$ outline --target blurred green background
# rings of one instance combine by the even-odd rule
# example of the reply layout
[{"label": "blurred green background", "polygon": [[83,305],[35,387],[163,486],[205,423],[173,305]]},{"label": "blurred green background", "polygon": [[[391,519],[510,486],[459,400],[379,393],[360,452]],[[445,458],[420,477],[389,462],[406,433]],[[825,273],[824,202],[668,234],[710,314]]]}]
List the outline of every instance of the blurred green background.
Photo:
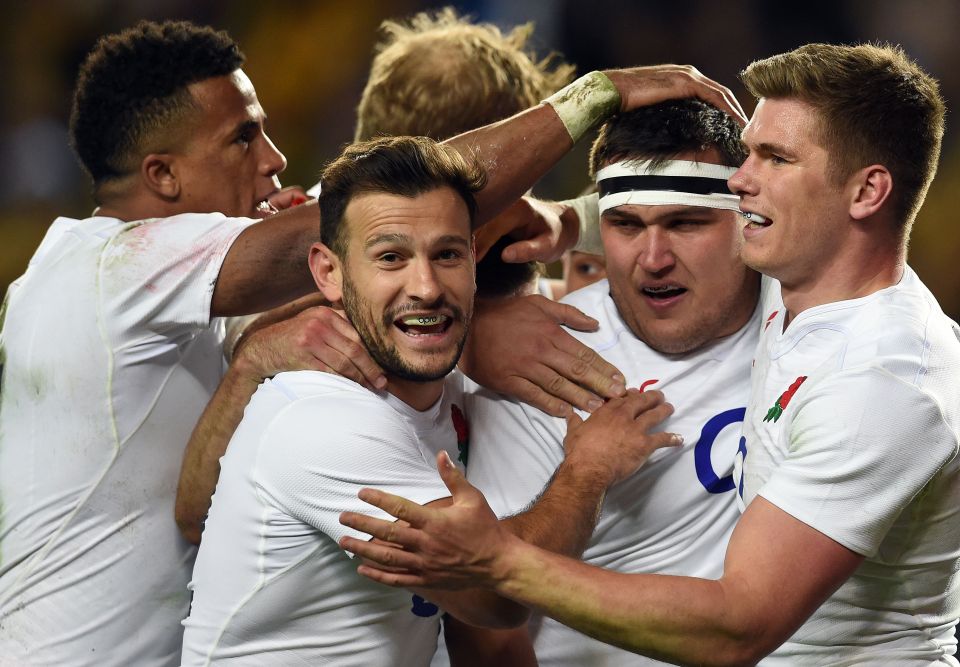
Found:
[{"label": "blurred green background", "polygon": [[[282,183],[312,185],[320,169],[353,135],[353,120],[381,20],[451,4],[464,13],[506,28],[531,20],[537,24],[532,45],[541,56],[555,51],[584,72],[599,68],[672,62],[689,63],[734,89],[749,112],[754,105],[737,81],[737,74],[748,62],[813,41],[847,42],[884,41],[899,43],[941,82],[949,109],[960,103],[960,49],[955,40],[960,22],[960,0],[805,0],[652,0],[628,3],[612,0],[496,0],[429,4],[413,0],[333,2],[276,1],[268,3],[171,0],[165,2],[40,0],[28,3],[4,2],[0,34],[0,72],[4,102],[0,107],[0,286],[3,290],[23,270],[45,230],[57,215],[84,217],[93,209],[86,181],[67,145],[66,128],[74,77],[80,61],[99,35],[119,30],[141,19],[185,18],[227,29],[248,55],[247,68],[269,117],[269,133],[290,161]],[[954,219],[960,202],[960,135],[950,113],[939,173],[913,232],[910,262],[955,320],[960,314],[960,232]],[[544,197],[567,197],[585,187],[586,142],[581,143],[535,190]]]}]

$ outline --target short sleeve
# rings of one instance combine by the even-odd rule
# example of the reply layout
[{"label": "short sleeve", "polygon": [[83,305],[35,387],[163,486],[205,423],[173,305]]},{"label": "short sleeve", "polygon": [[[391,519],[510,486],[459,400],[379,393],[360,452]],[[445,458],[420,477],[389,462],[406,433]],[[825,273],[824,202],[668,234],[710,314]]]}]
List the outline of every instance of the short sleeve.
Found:
[{"label": "short sleeve", "polygon": [[565,422],[485,389],[480,389],[467,395],[466,401],[473,432],[467,475],[469,481],[483,492],[495,513],[500,517],[513,515],[529,507],[538,497],[564,458],[563,441],[566,430]]},{"label": "short sleeve", "polygon": [[760,491],[760,495],[783,510],[859,554],[872,557],[897,517],[946,463],[956,455],[957,442],[936,401],[921,390],[878,368],[841,372],[813,387],[808,395],[797,395],[797,409],[790,430],[789,453]]},{"label": "short sleeve", "polygon": [[245,229],[257,221],[243,218],[227,218],[220,214],[186,214],[130,225],[111,239],[103,251],[100,267],[100,292],[104,307],[115,315],[109,320],[122,323],[125,328],[133,330],[140,329],[156,334],[173,335],[181,328],[206,327],[210,321],[210,310],[214,289],[224,260],[232,244]]},{"label": "short sleeve", "polygon": [[376,488],[424,504],[450,495],[431,461],[425,459],[410,428],[396,412],[374,396],[325,395],[297,400],[278,414],[264,432],[255,469],[257,489],[278,509],[318,529],[335,540],[347,535],[367,540],[369,536],[341,525],[338,518],[343,511],[354,511],[386,519],[392,518],[384,512],[359,500],[357,493],[364,487]]}]

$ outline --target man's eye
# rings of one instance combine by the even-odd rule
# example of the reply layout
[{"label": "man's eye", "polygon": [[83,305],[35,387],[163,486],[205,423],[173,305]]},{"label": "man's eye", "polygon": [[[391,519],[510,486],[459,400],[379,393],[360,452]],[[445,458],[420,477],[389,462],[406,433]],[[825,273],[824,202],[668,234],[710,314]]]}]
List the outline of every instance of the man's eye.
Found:
[{"label": "man's eye", "polygon": [[575,269],[579,274],[587,277],[596,275],[600,273],[600,268],[594,264],[590,263],[584,263],[576,265]]},{"label": "man's eye", "polygon": [[438,253],[438,258],[442,260],[452,260],[459,259],[463,256],[461,252],[457,250],[453,249],[443,250]]},{"label": "man's eye", "polygon": [[395,263],[400,261],[401,259],[400,255],[396,253],[384,253],[378,258],[380,262],[389,263]]}]

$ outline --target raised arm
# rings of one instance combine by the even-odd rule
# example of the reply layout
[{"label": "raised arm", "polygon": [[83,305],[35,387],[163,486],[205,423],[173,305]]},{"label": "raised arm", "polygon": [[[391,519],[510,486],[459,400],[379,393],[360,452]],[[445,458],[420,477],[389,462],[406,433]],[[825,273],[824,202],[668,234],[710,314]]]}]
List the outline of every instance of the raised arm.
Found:
[{"label": "raised arm", "polygon": [[464,154],[477,157],[487,170],[489,183],[477,197],[482,222],[491,219],[519,198],[565,154],[584,133],[614,113],[677,98],[696,97],[712,104],[746,122],[744,113],[730,90],[705,77],[692,67],[675,64],[588,73],[556,93],[543,103],[508,119],[455,137],[447,141]]}]

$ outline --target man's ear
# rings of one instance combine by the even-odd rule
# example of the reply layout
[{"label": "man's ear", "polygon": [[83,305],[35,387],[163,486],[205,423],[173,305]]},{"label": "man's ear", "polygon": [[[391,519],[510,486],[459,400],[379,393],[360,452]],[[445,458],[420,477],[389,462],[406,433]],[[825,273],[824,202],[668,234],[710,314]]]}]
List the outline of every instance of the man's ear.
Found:
[{"label": "man's ear", "polygon": [[146,156],[141,163],[141,177],[148,189],[165,199],[174,200],[180,196],[181,184],[177,176],[173,158],[170,154],[162,153],[153,153]]},{"label": "man's ear", "polygon": [[311,246],[308,259],[310,270],[317,286],[326,299],[332,304],[338,304],[342,298],[342,269],[339,257],[329,248],[322,243],[316,243]]},{"label": "man's ear", "polygon": [[879,212],[892,196],[893,184],[892,176],[887,168],[879,164],[875,164],[857,171],[849,182],[852,192],[852,196],[849,211],[850,217],[856,220],[863,220],[872,216]]}]

